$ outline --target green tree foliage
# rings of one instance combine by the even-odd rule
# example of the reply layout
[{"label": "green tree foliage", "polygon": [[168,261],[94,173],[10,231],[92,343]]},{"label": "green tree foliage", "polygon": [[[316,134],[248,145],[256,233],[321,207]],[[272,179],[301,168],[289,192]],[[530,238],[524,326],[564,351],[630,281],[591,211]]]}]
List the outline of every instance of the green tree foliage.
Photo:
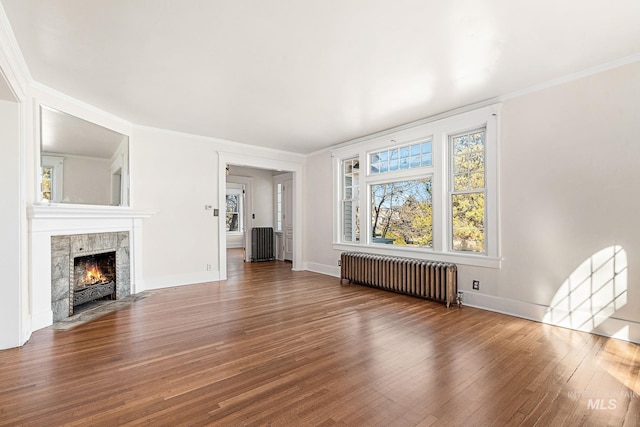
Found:
[{"label": "green tree foliage", "polygon": [[[452,139],[452,171],[451,206],[453,242],[453,250],[460,251],[485,252],[485,143],[485,131],[481,130],[457,136]],[[432,184],[429,178],[418,179],[371,185],[372,215],[372,232],[373,242],[405,246],[433,247]]]},{"label": "green tree foliage", "polygon": [[484,131],[478,131],[453,138],[453,194],[451,195],[453,239],[453,249],[461,251],[484,252],[485,235],[484,231],[485,215],[485,158]]},{"label": "green tree foliage", "polygon": [[395,245],[432,247],[432,189],[430,179],[414,180],[372,185],[372,232],[375,243],[391,243]]},{"label": "green tree foliage", "polygon": [[42,199],[52,200],[52,176],[53,168],[49,167],[42,167]]}]

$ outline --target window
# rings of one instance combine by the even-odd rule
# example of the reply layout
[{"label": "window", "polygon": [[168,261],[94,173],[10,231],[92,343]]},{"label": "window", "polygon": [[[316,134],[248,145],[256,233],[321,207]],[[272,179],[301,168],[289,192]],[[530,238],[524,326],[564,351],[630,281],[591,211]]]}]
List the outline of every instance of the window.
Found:
[{"label": "window", "polygon": [[342,178],[342,194],[343,198],[342,203],[343,233],[342,240],[346,242],[358,242],[360,238],[359,211],[359,159],[350,159],[343,161],[342,166],[343,173]]},{"label": "window", "polygon": [[64,158],[55,156],[42,156],[41,173],[41,196],[42,200],[47,200],[51,202],[62,202],[62,191]]},{"label": "window", "polygon": [[278,232],[282,231],[282,221],[283,217],[282,206],[282,199],[283,195],[282,193],[283,187],[283,183],[278,183],[276,186],[276,231]]},{"label": "window", "polygon": [[239,233],[243,232],[242,209],[242,190],[227,190],[226,201],[226,231],[232,233],[234,232]]},{"label": "window", "polygon": [[403,181],[371,185],[371,195],[372,205],[371,209],[372,223],[372,243],[389,244],[407,246],[432,247],[432,183],[430,177],[407,181]]},{"label": "window", "polygon": [[370,154],[370,174],[392,172],[405,169],[422,167],[427,166],[431,166],[432,162],[432,142],[429,140],[423,142],[406,146],[388,149]]},{"label": "window", "polygon": [[52,201],[53,199],[52,192],[53,194],[53,182],[54,168],[52,167],[46,166],[42,168],[42,199]]},{"label": "window", "polygon": [[499,267],[497,169],[497,116],[500,106],[494,105],[465,113],[393,131],[345,145],[332,151],[335,171],[335,197],[334,248],[341,250],[360,250],[371,253],[388,254],[393,251],[406,256],[480,266]]},{"label": "window", "polygon": [[450,213],[452,221],[452,250],[485,253],[485,233],[484,229],[485,217],[485,129],[480,129],[467,133],[450,137],[451,163],[450,198]]}]

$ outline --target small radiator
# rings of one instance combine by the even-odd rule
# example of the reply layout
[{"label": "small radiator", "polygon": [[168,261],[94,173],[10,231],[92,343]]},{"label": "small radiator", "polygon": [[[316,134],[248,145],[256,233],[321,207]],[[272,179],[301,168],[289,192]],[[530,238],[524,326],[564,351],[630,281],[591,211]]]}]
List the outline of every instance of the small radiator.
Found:
[{"label": "small radiator", "polygon": [[251,261],[267,261],[274,260],[274,233],[272,227],[254,227],[252,230],[252,244]]},{"label": "small radiator", "polygon": [[446,303],[447,308],[454,302],[460,307],[462,301],[458,298],[457,287],[457,268],[455,264],[396,257],[376,255],[354,252],[343,252],[341,256],[341,282],[345,280],[359,284]]}]

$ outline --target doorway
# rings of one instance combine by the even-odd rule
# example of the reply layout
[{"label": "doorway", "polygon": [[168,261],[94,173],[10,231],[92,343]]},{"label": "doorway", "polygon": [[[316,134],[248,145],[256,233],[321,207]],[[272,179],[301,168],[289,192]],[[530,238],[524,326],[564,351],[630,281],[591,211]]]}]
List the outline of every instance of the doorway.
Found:
[{"label": "doorway", "polygon": [[[301,245],[297,246],[296,227],[296,220],[301,209],[296,202],[295,181],[297,173],[278,171],[264,167],[251,167],[232,163],[224,166],[225,176],[225,199],[228,191],[227,187],[232,183],[244,183],[245,187],[243,216],[245,224],[244,231],[243,260],[250,263],[253,249],[252,234],[252,229],[273,228],[274,254],[277,255],[278,228],[282,226],[283,242],[283,252],[286,248],[286,259],[292,263],[292,268],[296,270],[296,261],[299,257]],[[221,244],[220,279],[225,281],[227,266],[227,250],[237,246],[232,243],[233,236],[226,231],[226,219],[220,218],[221,223],[225,222],[225,231],[220,230],[221,236]],[[287,181],[286,186],[284,184],[282,222],[278,219],[276,193],[274,183],[277,176],[282,182]],[[224,263],[222,259],[224,255]]]}]

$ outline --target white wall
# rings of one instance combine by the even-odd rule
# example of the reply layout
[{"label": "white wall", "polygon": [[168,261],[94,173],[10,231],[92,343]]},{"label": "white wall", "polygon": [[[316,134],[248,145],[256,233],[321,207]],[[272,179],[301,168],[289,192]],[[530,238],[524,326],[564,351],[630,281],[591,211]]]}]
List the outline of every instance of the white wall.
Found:
[{"label": "white wall", "polygon": [[273,204],[273,179],[272,181],[273,172],[268,170],[245,167],[234,165],[230,165],[230,175],[253,178],[252,186],[253,196],[253,214],[255,214],[255,219],[253,219],[253,227],[274,227]]},{"label": "white wall", "polygon": [[341,251],[335,251],[331,249],[333,233],[333,206],[332,199],[333,195],[332,182],[332,157],[328,150],[309,157],[307,161],[306,172],[306,183],[304,215],[307,233],[304,250],[306,263],[306,267],[311,270],[328,274],[339,276],[339,269],[337,264]]},{"label": "white wall", "polygon": [[[640,208],[640,180],[637,175],[640,164],[640,145],[637,137],[640,133],[640,63],[635,63],[505,102],[502,111],[501,183],[503,268],[496,277],[492,294],[533,304],[548,305],[562,284],[577,267],[604,248],[620,244],[628,256],[628,302],[616,311],[612,318],[622,319],[634,332],[634,340],[640,340],[640,280],[637,273],[640,263],[640,232],[635,226]],[[596,328],[596,332],[612,334],[621,322],[610,320]]]},{"label": "white wall", "polygon": [[2,244],[0,248],[0,286],[1,291],[0,306],[0,349],[14,347],[21,344],[21,330],[20,326],[21,312],[21,262],[20,258],[22,237],[20,233],[23,214],[21,199],[20,186],[21,162],[19,136],[19,108],[17,103],[0,101],[0,143],[2,155],[0,159],[0,186],[2,205],[0,212],[0,240]]},{"label": "white wall", "polygon": [[[146,289],[218,280],[218,220],[224,216],[214,218],[212,210],[205,210],[205,204],[217,207],[218,191],[217,146],[203,138],[143,128],[136,128],[130,143],[131,204],[137,209],[153,210],[158,212],[144,221],[143,239],[144,253],[142,262]],[[207,264],[211,265],[211,270],[207,271]]]},{"label": "white wall", "polygon": [[[605,248],[618,244],[625,250],[628,264],[628,279],[624,281],[624,272],[616,277],[616,292],[620,295],[623,282],[627,289],[623,298],[619,298],[613,313],[606,312],[605,319],[590,319],[567,325],[579,329],[640,341],[640,232],[636,226],[640,203],[640,178],[640,145],[637,141],[640,134],[640,62],[504,101],[501,113],[500,186],[502,268],[496,269],[459,265],[459,286],[464,292],[465,303],[538,320],[544,319],[556,293],[565,291],[561,287],[578,267]],[[331,159],[329,153],[318,153],[307,159],[307,195],[305,209],[307,220],[306,262],[310,269],[337,274],[336,263],[340,252],[332,249],[330,231],[332,226]],[[470,290],[473,278],[481,281],[480,293]],[[589,283],[599,287],[598,271]],[[571,298],[579,298],[577,288]]]}]

